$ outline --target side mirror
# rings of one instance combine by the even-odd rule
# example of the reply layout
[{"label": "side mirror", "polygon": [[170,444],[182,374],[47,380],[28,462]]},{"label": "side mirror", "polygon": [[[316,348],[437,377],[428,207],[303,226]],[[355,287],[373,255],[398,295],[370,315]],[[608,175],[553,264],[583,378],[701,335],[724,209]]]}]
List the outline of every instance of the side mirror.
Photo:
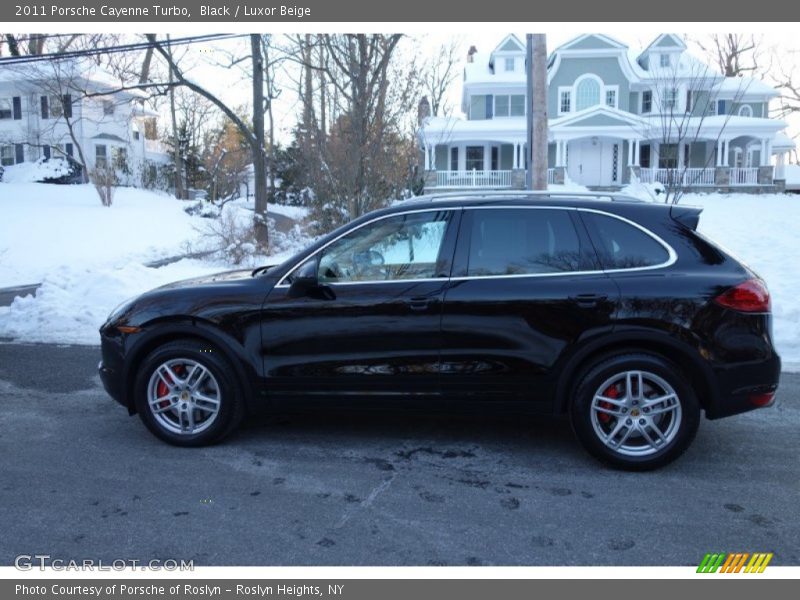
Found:
[{"label": "side mirror", "polygon": [[319,285],[318,276],[319,262],[319,258],[315,256],[303,263],[292,275],[292,280],[288,292],[288,296],[294,298],[306,296],[313,290],[317,289]]}]

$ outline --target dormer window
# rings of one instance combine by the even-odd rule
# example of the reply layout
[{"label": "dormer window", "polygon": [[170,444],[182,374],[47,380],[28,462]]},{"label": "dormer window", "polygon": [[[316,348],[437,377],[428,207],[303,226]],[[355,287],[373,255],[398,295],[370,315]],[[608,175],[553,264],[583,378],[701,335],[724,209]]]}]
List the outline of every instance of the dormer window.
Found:
[{"label": "dormer window", "polygon": [[595,78],[585,78],[577,85],[576,94],[576,110],[580,111],[593,106],[600,104],[600,84]]},{"label": "dormer window", "polygon": [[515,59],[512,57],[508,57],[504,59],[504,70],[507,72],[513,72],[515,69]]},{"label": "dormer window", "polygon": [[671,66],[671,59],[669,54],[661,54],[660,57],[660,65],[662,68],[666,68]]}]

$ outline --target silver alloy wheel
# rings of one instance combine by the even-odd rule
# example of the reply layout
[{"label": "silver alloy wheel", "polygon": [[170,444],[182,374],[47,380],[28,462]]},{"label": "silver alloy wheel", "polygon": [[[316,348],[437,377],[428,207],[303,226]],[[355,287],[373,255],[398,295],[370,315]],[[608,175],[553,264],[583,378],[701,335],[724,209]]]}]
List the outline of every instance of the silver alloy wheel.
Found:
[{"label": "silver alloy wheel", "polygon": [[165,361],[152,372],[147,388],[147,396],[148,406],[156,422],[167,431],[181,435],[193,435],[208,429],[219,415],[221,400],[220,386],[210,370],[195,360],[184,358],[178,358]]},{"label": "silver alloy wheel", "polygon": [[682,416],[681,401],[673,387],[666,381],[654,373],[636,370],[618,373],[609,378],[599,386],[593,397],[591,407],[591,422],[596,435],[608,448],[621,455],[638,457],[652,455],[668,445],[675,439],[680,427]]}]

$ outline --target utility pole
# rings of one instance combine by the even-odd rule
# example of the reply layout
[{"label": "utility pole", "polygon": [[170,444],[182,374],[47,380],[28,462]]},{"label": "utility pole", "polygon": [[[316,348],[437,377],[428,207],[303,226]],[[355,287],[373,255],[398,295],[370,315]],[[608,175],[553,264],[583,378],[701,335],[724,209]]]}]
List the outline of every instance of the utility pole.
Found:
[{"label": "utility pole", "polygon": [[527,114],[527,135],[528,143],[526,155],[528,166],[526,173],[526,189],[531,190],[547,190],[548,149],[547,96],[546,34],[527,34],[527,56],[526,65],[527,95],[529,104]]},{"label": "utility pole", "polygon": [[175,197],[179,199],[184,199],[183,172],[183,162],[182,158],[181,147],[176,114],[175,97],[175,90],[176,84],[174,78],[174,72],[172,60],[172,47],[170,43],[170,37],[167,33],[167,48],[170,59],[169,80],[170,84],[169,91],[170,110],[173,139],[173,143],[175,170]]}]

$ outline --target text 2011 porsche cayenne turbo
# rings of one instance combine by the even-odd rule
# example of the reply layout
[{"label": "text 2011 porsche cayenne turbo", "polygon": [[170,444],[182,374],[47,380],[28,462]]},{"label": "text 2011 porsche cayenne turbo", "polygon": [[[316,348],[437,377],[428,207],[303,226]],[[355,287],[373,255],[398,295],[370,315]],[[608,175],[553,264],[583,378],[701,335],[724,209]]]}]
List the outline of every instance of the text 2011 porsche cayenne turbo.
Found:
[{"label": "text 2011 porsche cayenne turbo", "polygon": [[781,365],[773,345],[769,293],[756,274],[696,232],[700,209],[639,202],[623,198],[549,194],[489,193],[424,197],[364,216],[333,232],[282,265],[176,283],[155,289],[117,308],[102,327],[101,377],[108,392],[164,441],[189,447],[211,443],[229,434],[246,415],[260,409],[283,409],[311,400],[332,407],[361,402],[366,407],[464,407],[478,403],[509,409],[569,415],[577,436],[591,454],[616,466],[640,470],[664,465],[685,451],[697,431],[701,412],[714,419],[773,404]]}]

